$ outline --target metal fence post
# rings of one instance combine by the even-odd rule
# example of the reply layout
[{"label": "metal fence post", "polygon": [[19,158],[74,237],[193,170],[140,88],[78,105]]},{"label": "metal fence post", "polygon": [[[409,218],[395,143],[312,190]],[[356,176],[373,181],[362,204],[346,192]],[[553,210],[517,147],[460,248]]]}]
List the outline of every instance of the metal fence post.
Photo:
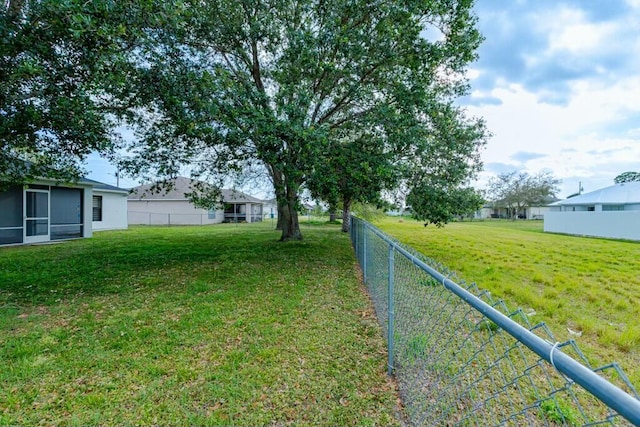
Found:
[{"label": "metal fence post", "polygon": [[356,230],[357,224],[358,223],[352,220],[353,233],[352,242],[354,247],[354,251],[359,264],[360,261],[359,256],[358,246],[357,235],[357,228]]},{"label": "metal fence post", "polygon": [[363,269],[363,276],[364,282],[366,285],[367,281],[367,232],[366,223],[363,228],[363,259],[362,263]]},{"label": "metal fence post", "polygon": [[350,234],[352,245],[355,241],[354,237],[355,235],[355,233],[353,217],[350,217]]},{"label": "metal fence post", "polygon": [[389,244],[388,257],[388,271],[389,275],[388,278],[388,335],[387,339],[388,341],[388,375],[391,376],[393,372],[394,359],[393,355],[394,347],[394,248],[392,244]]},{"label": "metal fence post", "polygon": [[354,248],[357,252],[356,240],[355,242],[356,232],[356,222],[355,222],[353,217],[351,217],[350,220],[351,240],[354,246]]}]

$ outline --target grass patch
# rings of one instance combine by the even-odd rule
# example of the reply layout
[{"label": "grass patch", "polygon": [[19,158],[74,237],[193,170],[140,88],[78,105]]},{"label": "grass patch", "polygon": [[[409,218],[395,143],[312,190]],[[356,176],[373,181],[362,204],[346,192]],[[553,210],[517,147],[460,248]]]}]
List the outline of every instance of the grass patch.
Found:
[{"label": "grass patch", "polygon": [[542,402],[541,401],[540,408],[546,419],[560,425],[566,425],[573,426],[580,425],[578,416],[573,408],[568,404],[560,400],[550,399]]},{"label": "grass patch", "polygon": [[94,238],[52,245],[0,248],[0,425],[85,425],[89,424],[230,425],[296,424],[301,425],[395,425],[396,392],[385,376],[384,342],[366,296],[361,290],[347,236],[334,226],[305,227],[305,241],[282,244],[269,223],[196,227],[137,227],[124,231],[97,233]]},{"label": "grass patch", "polygon": [[542,221],[481,221],[452,223],[443,228],[423,227],[422,223],[408,219],[386,218],[376,223],[380,228],[426,255],[440,262],[458,273],[459,277],[491,292],[494,297],[504,299],[510,308],[522,307],[526,313],[536,313],[530,316],[533,323],[545,321],[560,341],[574,339],[588,357],[591,364],[597,366],[617,360],[635,385],[640,385],[640,327],[637,320],[640,316],[640,276],[637,271],[640,257],[640,243],[542,233]]}]

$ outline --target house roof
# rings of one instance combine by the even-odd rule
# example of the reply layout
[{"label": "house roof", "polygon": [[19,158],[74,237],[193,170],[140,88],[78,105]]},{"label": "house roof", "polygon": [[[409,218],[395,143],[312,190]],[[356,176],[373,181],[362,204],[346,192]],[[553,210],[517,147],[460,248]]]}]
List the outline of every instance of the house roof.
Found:
[{"label": "house roof", "polygon": [[[146,184],[132,188],[128,200],[189,200],[185,193],[189,193],[193,191],[193,187],[198,181],[183,177],[177,177],[172,181],[173,188],[167,191],[163,190],[152,192],[151,187],[155,184]],[[222,202],[235,203],[262,203],[262,200],[246,194],[238,190],[230,189],[221,189]]]},{"label": "house roof", "polygon": [[263,203],[262,200],[246,194],[240,191],[232,189],[222,189],[222,200],[225,202],[248,203]]},{"label": "house roof", "polygon": [[82,178],[79,182],[81,183],[85,183],[89,184],[93,186],[94,190],[100,190],[118,192],[127,193],[130,191],[129,190],[114,186],[97,181],[86,178]]},{"label": "house roof", "polygon": [[640,182],[630,182],[618,184],[574,197],[553,203],[553,206],[609,204],[633,204],[640,203]]},{"label": "house roof", "polygon": [[[128,193],[129,190],[107,184],[84,177],[80,177],[77,181],[72,181],[68,182],[55,178],[48,176],[41,176],[33,181],[37,181],[53,182],[57,185],[61,184],[80,185],[91,185],[94,189],[113,192]],[[17,158],[13,159],[18,163],[22,163],[23,167],[27,170],[33,167],[33,163],[30,161],[24,160]],[[54,171],[50,167],[49,170]]]}]

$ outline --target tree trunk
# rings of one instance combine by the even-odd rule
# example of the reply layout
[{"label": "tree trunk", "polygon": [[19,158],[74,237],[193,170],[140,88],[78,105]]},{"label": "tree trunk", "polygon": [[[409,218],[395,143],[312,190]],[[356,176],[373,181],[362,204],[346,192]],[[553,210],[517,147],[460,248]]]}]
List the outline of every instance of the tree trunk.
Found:
[{"label": "tree trunk", "polygon": [[7,6],[7,15],[9,19],[13,22],[18,20],[23,11],[25,4],[25,0],[10,0]]},{"label": "tree trunk", "polygon": [[298,214],[296,207],[298,199],[297,190],[287,188],[287,197],[282,207],[283,218],[282,225],[282,233],[280,241],[302,240],[303,238],[299,225]]},{"label": "tree trunk", "polygon": [[268,164],[268,169],[273,181],[277,204],[278,214],[278,219],[276,229],[282,231],[280,241],[299,240],[304,239],[299,227],[298,214],[296,208],[298,200],[298,192],[300,184],[293,182],[281,171]]},{"label": "tree trunk", "polygon": [[283,228],[284,214],[284,212],[279,202],[277,204],[277,209],[278,215],[276,225],[276,230],[282,230]]},{"label": "tree trunk", "polygon": [[342,226],[341,230],[344,232],[349,232],[350,230],[350,217],[351,213],[350,209],[351,205],[351,200],[343,200],[342,224]]},{"label": "tree trunk", "polygon": [[276,197],[277,211],[277,215],[276,230],[283,230],[283,223],[285,220],[285,215],[284,208],[286,205],[285,187],[283,174],[271,167],[267,167],[271,175]]},{"label": "tree trunk", "polygon": [[329,222],[333,223],[336,222],[336,217],[337,217],[336,213],[336,209],[335,205],[330,205],[329,208]]}]

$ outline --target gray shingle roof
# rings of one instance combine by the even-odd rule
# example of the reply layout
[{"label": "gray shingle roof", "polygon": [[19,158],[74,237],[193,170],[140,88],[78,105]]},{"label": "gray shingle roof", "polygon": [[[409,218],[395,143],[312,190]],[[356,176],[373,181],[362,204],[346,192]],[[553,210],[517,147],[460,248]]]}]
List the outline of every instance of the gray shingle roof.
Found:
[{"label": "gray shingle roof", "polygon": [[92,185],[94,189],[99,190],[103,190],[119,192],[128,193],[129,190],[114,186],[97,181],[86,178],[83,178],[79,181],[82,183],[87,183]]},{"label": "gray shingle roof", "polygon": [[[173,187],[170,191],[162,190],[159,192],[152,192],[151,188],[154,184],[147,184],[132,188],[128,200],[188,200],[184,193],[193,192],[193,186],[197,181],[184,177],[178,177],[173,180]],[[228,189],[221,189],[222,201],[232,203],[262,203],[262,200],[246,194],[238,190]]]}]

